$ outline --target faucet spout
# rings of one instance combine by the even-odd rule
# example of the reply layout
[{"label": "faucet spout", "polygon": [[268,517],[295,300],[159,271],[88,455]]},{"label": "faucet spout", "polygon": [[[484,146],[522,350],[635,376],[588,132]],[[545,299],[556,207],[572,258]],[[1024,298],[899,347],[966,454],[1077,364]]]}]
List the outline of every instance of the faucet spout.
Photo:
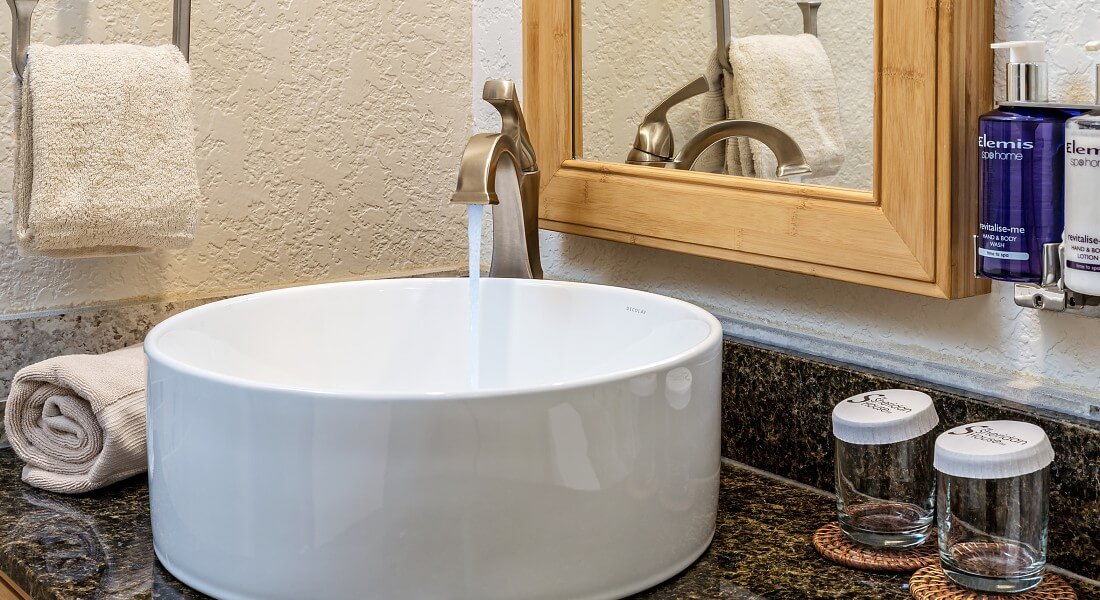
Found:
[{"label": "faucet spout", "polygon": [[520,166],[519,152],[514,141],[508,135],[483,133],[474,135],[469,141],[462,155],[456,192],[452,195],[452,203],[464,204],[499,205],[500,201],[496,189],[498,168],[502,159],[514,169],[517,181],[522,178],[523,172]]},{"label": "faucet spout", "polygon": [[761,122],[746,120],[725,120],[706,127],[689,140],[674,161],[675,169],[690,170],[705,150],[716,142],[732,137],[750,137],[763,143],[775,154],[778,163],[775,176],[782,178],[808,174],[812,172],[799,145],[787,134],[778,128]]},{"label": "faucet spout", "polygon": [[472,136],[462,156],[456,192],[451,203],[489,205],[493,206],[493,253],[489,276],[511,278],[542,278],[538,233],[539,172],[536,165],[533,147],[528,137],[513,83],[489,81],[485,88],[485,98],[501,112],[504,126],[503,133],[483,133]]}]

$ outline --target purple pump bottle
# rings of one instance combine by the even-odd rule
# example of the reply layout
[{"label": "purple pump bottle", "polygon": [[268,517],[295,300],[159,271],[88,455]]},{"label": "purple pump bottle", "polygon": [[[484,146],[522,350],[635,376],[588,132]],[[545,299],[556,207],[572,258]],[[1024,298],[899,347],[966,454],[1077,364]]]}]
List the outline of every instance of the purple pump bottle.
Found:
[{"label": "purple pump bottle", "polygon": [[1041,283],[1044,244],[1061,242],[1064,217],[1064,149],[1065,123],[1072,115],[1060,109],[1038,105],[1048,101],[1047,68],[1044,57],[1044,43],[1039,40],[993,44],[993,49],[1006,48],[1012,52],[1008,70],[1008,102],[980,118],[978,145],[980,154],[979,227],[978,274],[991,279],[1015,282]]}]

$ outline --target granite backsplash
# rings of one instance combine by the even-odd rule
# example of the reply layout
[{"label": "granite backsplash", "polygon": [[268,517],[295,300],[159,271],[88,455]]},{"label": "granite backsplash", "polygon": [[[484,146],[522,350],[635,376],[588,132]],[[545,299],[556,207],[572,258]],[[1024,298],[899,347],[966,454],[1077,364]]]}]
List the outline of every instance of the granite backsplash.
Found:
[{"label": "granite backsplash", "polygon": [[204,303],[205,300],[168,303],[144,303],[85,309],[76,309],[62,313],[12,319],[0,319],[0,449],[7,446],[3,429],[3,416],[12,378],[22,368],[45,359],[61,355],[82,353],[99,354],[141,343],[150,329],[159,322],[177,313]]},{"label": "granite backsplash", "polygon": [[748,342],[726,339],[723,376],[723,444],[726,457],[820,489],[835,490],[831,421],[832,406],[851,395],[882,389],[904,388],[924,391],[933,398],[941,419],[940,430],[970,422],[1002,419],[1028,421],[1044,427],[1054,446],[1057,458],[1052,466],[1050,557],[1053,564],[1093,579],[1100,578],[1100,424],[1085,420],[884,373],[854,367],[815,357]]}]

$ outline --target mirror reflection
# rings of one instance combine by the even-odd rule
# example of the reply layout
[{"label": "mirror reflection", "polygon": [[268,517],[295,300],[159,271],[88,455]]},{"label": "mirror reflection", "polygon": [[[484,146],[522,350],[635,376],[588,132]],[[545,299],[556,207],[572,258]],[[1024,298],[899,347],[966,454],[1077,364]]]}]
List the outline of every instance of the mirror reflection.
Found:
[{"label": "mirror reflection", "polygon": [[580,13],[581,53],[578,157],[589,160],[680,169],[868,190],[872,187],[874,78],[874,0],[757,0],[688,0],[677,2],[654,0],[582,0]]}]

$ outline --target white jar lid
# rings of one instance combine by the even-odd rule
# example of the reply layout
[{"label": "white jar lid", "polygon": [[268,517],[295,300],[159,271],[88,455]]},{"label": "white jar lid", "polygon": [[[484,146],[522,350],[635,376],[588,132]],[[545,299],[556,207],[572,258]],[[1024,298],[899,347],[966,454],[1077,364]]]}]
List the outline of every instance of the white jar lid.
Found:
[{"label": "white jar lid", "polygon": [[836,405],[832,414],[833,432],[836,438],[848,443],[866,445],[878,445],[896,443],[912,439],[928,433],[938,425],[939,419],[931,398],[926,394],[912,390],[881,390],[851,397]]},{"label": "white jar lid", "polygon": [[1036,472],[1048,466],[1054,460],[1054,451],[1044,429],[1032,424],[1013,421],[986,421],[956,427],[940,435],[936,440],[934,465],[935,469],[947,475],[977,479],[999,479],[1020,476]]}]

